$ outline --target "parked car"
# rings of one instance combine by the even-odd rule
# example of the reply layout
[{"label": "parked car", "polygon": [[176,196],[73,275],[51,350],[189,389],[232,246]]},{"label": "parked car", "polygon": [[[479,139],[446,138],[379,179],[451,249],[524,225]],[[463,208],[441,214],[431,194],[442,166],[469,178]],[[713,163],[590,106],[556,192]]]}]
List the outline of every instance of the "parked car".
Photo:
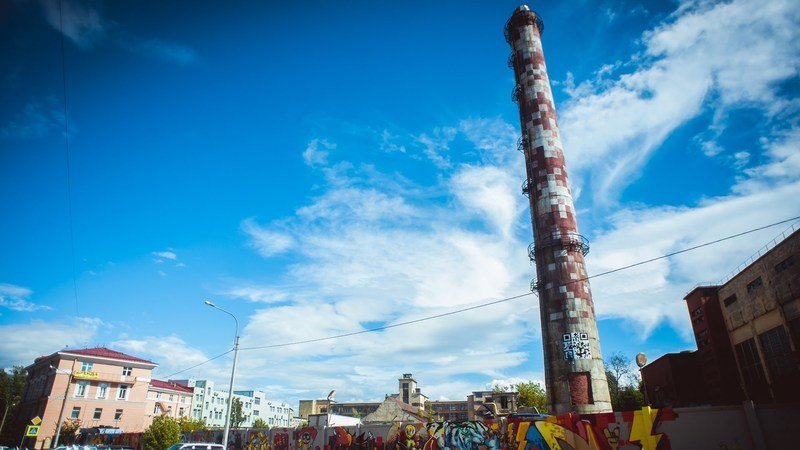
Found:
[{"label": "parked car", "polygon": [[180,443],[174,444],[166,450],[225,450],[222,444],[212,443],[194,442],[189,443]]}]

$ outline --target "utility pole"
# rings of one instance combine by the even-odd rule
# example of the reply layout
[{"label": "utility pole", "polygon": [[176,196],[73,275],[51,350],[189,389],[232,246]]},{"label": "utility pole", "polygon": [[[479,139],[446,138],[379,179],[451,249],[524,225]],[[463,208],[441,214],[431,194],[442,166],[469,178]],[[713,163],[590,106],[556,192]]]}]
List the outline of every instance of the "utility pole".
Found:
[{"label": "utility pole", "polygon": [[[65,411],[66,403],[70,385],[74,371],[77,360],[76,358],[73,362],[72,369],[68,372],[68,376],[61,408],[60,411],[56,433],[51,448],[56,448],[58,444],[62,427],[63,420],[63,416]],[[60,373],[58,368],[51,366],[55,370],[56,376]]]}]

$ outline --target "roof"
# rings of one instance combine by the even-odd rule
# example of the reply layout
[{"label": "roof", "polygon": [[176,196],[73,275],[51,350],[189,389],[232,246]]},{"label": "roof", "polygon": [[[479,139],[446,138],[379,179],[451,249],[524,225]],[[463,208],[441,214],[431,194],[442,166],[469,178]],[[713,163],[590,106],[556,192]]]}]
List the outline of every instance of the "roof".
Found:
[{"label": "roof", "polygon": [[154,388],[166,389],[181,392],[190,393],[194,393],[193,389],[173,383],[166,381],[154,379],[151,379],[150,386]]},{"label": "roof", "polygon": [[157,365],[152,361],[137,357],[103,347],[93,347],[95,348],[79,349],[63,349],[57,353],[65,353],[86,356],[115,359],[134,362]]}]

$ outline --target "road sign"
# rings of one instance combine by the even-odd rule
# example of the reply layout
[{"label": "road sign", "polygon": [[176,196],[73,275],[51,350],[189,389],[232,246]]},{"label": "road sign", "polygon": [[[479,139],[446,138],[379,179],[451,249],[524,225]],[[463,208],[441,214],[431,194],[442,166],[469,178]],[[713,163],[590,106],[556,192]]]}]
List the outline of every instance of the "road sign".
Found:
[{"label": "road sign", "polygon": [[40,425],[42,421],[41,417],[37,416],[36,415],[31,421],[32,424],[36,426]]},{"label": "road sign", "polygon": [[28,425],[26,429],[25,437],[34,437],[38,436],[38,431],[39,433],[40,426],[36,425]]}]

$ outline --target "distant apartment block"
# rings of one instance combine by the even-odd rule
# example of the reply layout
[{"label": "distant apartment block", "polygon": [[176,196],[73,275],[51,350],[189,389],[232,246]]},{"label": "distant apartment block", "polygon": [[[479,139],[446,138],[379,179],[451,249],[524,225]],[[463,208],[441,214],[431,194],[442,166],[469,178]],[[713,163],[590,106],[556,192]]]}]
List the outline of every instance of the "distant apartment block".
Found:
[{"label": "distant apartment block", "polygon": [[[185,380],[170,380],[170,382],[186,388],[191,391],[191,397],[190,418],[195,419],[204,419],[208,427],[224,427],[228,404],[228,392],[214,389],[214,381],[208,380],[183,379]],[[245,420],[240,427],[250,427],[258,417],[263,420],[270,426],[289,426],[294,415],[294,410],[286,403],[266,399],[265,392],[257,390],[240,390],[233,393],[234,397],[242,402],[242,410]]]}]

